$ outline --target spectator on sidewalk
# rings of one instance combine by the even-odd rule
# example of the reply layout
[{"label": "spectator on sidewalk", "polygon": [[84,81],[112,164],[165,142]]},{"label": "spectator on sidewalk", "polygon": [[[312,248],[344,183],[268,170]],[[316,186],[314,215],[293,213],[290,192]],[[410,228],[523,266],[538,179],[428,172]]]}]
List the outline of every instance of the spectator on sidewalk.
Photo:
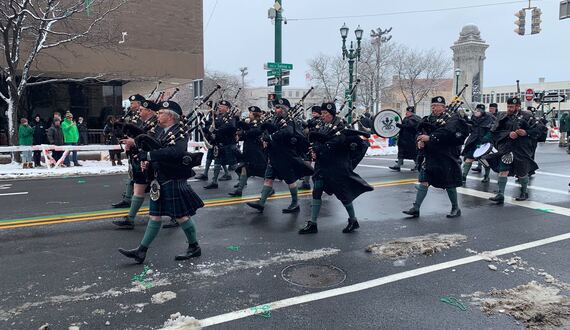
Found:
[{"label": "spectator on sidewalk", "polygon": [[79,116],[77,122],[77,126],[79,134],[79,145],[85,145],[89,144],[88,139],[88,129],[87,125],[84,121],[84,118],[81,116]]},{"label": "spectator on sidewalk", "polygon": [[[119,139],[122,135],[122,129],[119,127],[114,125],[115,121],[115,117],[111,115],[107,117],[106,124],[103,130],[103,132],[105,139],[105,143],[108,145],[116,145],[119,143]],[[109,150],[109,154],[112,165],[113,166],[119,165],[123,165],[121,158],[121,150]]]},{"label": "spectator on sidewalk", "polygon": [[[47,136],[49,144],[59,146],[64,144],[63,132],[61,128],[61,119],[54,118],[52,126],[48,129]],[[56,162],[62,157],[63,151],[55,151],[55,149],[52,153],[52,157]]]},{"label": "spectator on sidewalk", "polygon": [[[48,143],[46,132],[47,128],[45,122],[41,118],[39,114],[35,115],[33,123],[32,123],[34,131],[33,140],[33,145],[39,145]],[[36,168],[37,167],[41,166],[41,160],[42,156],[41,154],[41,150],[33,150],[33,160]]]},{"label": "spectator on sidewalk", "polygon": [[[19,145],[22,146],[32,146],[33,142],[34,129],[28,124],[28,120],[25,118],[20,119],[20,126],[18,131]],[[32,151],[22,151],[21,153],[23,168],[33,168],[32,157]]]},{"label": "spectator on sidewalk", "polygon": [[[63,133],[64,139],[64,144],[71,146],[76,146],[79,140],[79,133],[76,122],[73,119],[72,113],[68,111],[65,116],[65,119],[61,125]],[[83,166],[78,163],[77,155],[77,151],[75,150],[70,152],[71,156],[71,162],[70,159],[69,154],[65,157],[64,164],[69,167],[72,160],[75,166]]]}]

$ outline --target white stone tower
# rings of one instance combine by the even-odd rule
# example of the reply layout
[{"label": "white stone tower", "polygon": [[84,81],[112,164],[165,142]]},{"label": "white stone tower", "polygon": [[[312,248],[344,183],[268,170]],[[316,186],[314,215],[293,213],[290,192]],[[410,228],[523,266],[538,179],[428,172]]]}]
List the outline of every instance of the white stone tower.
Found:
[{"label": "white stone tower", "polygon": [[468,103],[474,103],[481,102],[481,94],[483,86],[483,79],[485,52],[489,45],[485,41],[481,39],[480,32],[477,26],[472,24],[468,24],[462,28],[458,39],[451,48],[453,50],[454,70],[453,74],[454,80],[452,94],[456,95],[456,86],[460,91],[466,83],[468,86],[463,95]]}]

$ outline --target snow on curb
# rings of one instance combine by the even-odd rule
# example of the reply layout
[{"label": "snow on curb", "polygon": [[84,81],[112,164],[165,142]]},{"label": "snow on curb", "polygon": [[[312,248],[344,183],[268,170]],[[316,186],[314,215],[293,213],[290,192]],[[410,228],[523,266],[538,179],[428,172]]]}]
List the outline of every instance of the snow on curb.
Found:
[{"label": "snow on curb", "polygon": [[109,161],[80,161],[81,167],[77,167],[73,166],[69,167],[61,167],[49,169],[46,167],[27,169],[23,169],[21,164],[15,163],[0,165],[0,179],[36,178],[86,175],[109,174],[118,174],[127,173],[128,165],[116,166],[112,166]]}]

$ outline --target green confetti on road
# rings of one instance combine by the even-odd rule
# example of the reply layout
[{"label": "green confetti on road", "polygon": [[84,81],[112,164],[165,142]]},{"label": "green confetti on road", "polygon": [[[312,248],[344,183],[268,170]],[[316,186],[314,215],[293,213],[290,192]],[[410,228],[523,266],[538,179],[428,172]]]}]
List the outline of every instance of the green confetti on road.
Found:
[{"label": "green confetti on road", "polygon": [[78,180],[77,183],[80,184],[85,184],[86,182],[86,180]]},{"label": "green confetti on road", "polygon": [[140,283],[147,289],[151,288],[154,286],[153,285],[146,277],[150,269],[149,267],[145,265],[143,271],[139,274],[135,274],[132,278],[132,282],[136,282]]},{"label": "green confetti on road", "polygon": [[450,296],[443,296],[445,297],[441,297],[440,300],[442,302],[458,308],[462,311],[466,311],[468,309],[467,308],[461,301],[454,297]]},{"label": "green confetti on road", "polygon": [[551,213],[555,210],[551,209],[541,208],[536,208],[535,210],[547,213]]},{"label": "green confetti on road", "polygon": [[250,309],[253,314],[261,316],[265,318],[270,318],[271,316],[271,308],[269,304],[266,304],[264,305],[252,307]]},{"label": "green confetti on road", "polygon": [[241,246],[235,245],[231,245],[225,248],[229,249],[228,250],[236,252],[239,251],[240,247]]}]

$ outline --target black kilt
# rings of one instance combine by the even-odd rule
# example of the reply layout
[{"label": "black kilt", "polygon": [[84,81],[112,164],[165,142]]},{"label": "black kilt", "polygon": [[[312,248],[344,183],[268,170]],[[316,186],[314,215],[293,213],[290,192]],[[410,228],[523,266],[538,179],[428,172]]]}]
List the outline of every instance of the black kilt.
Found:
[{"label": "black kilt", "polygon": [[195,215],[198,209],[204,206],[204,202],[200,198],[187,183],[186,179],[175,179],[166,181],[160,184],[160,198],[156,201],[150,201],[150,206],[149,215],[154,216],[166,216],[178,218]]},{"label": "black kilt", "polygon": [[149,180],[145,172],[143,172],[140,163],[140,161],[133,160],[129,160],[130,172],[131,170],[132,176],[132,181],[137,184],[145,185],[148,184]]},{"label": "black kilt", "polygon": [[217,155],[215,158],[215,164],[226,165],[233,165],[237,164],[237,156],[238,152],[236,144],[231,144],[229,145],[219,145],[213,148],[217,148]]}]

